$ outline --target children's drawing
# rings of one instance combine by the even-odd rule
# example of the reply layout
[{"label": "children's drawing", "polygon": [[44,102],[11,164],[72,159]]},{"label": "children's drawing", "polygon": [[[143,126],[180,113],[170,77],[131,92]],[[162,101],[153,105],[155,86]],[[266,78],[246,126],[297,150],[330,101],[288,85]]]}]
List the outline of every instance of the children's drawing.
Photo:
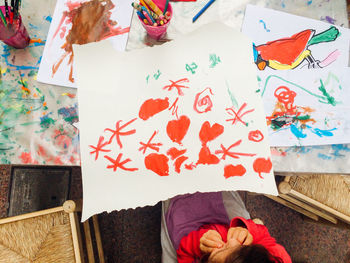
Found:
[{"label": "children's drawing", "polygon": [[[81,88],[79,92],[79,104],[84,191],[84,219],[98,211],[127,208],[150,204],[177,194],[199,191],[217,191],[227,189],[241,189],[276,194],[269,146],[266,139],[267,133],[261,98],[256,92],[257,86],[254,69],[249,62],[251,51],[249,41],[231,29],[221,24],[211,24],[194,33],[190,37],[168,43],[162,46],[128,53],[113,52],[108,42],[104,41],[83,46],[74,46],[79,84]],[[101,66],[94,69],[82,61],[90,60],[92,55],[99,53],[98,59],[93,62]],[[237,65],[236,55],[230,47],[234,43],[242,49],[238,51],[242,60]],[[215,52],[220,61],[213,67],[208,62],[208,57]],[[104,199],[102,207],[94,207],[90,200]],[[163,73],[157,78],[144,79],[158,70]],[[195,61],[196,69],[188,70],[189,61]],[[231,74],[234,68],[244,70],[244,74]],[[158,54],[168,54],[166,60]],[[97,82],[99,87],[99,93],[94,89]],[[180,54],[174,50],[184,50]],[[105,74],[109,71],[116,74]],[[152,60],[152,64],[144,63]],[[93,77],[91,70],[95,72]]]},{"label": "children's drawing", "polygon": [[272,146],[288,146],[297,145],[301,146],[312,145],[335,144],[346,143],[350,143],[350,119],[345,113],[349,108],[346,98],[350,95],[350,91],[346,88],[350,83],[345,71],[334,73],[329,70],[323,69],[315,70],[310,72],[296,71],[274,75],[266,75],[261,81],[262,91],[268,127]]},{"label": "children's drawing", "polygon": [[131,1],[109,0],[91,0],[87,1],[83,0],[66,0],[64,1],[58,1],[56,7],[49,33],[38,75],[38,80],[47,83],[72,87],[75,87],[73,64],[74,56],[72,48],[72,44],[84,44],[110,38],[116,49],[121,50],[125,49],[128,33],[130,29],[130,23],[132,12]]},{"label": "children's drawing", "polygon": [[279,70],[324,68],[331,64],[341,66],[347,66],[349,55],[350,33],[348,29],[334,26],[324,22],[297,16],[273,10],[252,5],[248,5],[246,9],[244,20],[242,28],[242,32],[252,39],[253,43],[254,62],[259,70]]},{"label": "children's drawing", "polygon": [[264,70],[267,66],[275,70],[292,69],[299,67],[306,60],[308,68],[322,68],[334,62],[340,54],[338,50],[331,52],[323,61],[317,60],[313,57],[309,47],[313,45],[317,45],[322,43],[335,41],[339,34],[339,30],[333,26],[325,31],[315,35],[315,30],[308,29],[293,35],[293,36],[272,41],[257,46],[253,45],[254,61],[259,70]]}]

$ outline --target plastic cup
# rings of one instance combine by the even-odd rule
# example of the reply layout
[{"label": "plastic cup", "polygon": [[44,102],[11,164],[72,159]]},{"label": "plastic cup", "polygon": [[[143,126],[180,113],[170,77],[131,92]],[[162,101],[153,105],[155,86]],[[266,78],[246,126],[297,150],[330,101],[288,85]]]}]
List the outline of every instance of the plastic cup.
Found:
[{"label": "plastic cup", "polygon": [[[18,14],[18,18],[14,19],[12,25],[8,22],[6,27],[1,21],[0,24],[0,40],[1,40],[6,44],[13,47],[18,49],[22,49],[28,46],[30,41],[30,38],[26,29],[22,22],[22,20],[20,14]],[[4,6],[0,6],[1,11],[5,14],[5,8]]]},{"label": "plastic cup", "polygon": [[[171,4],[169,2],[167,10],[168,11],[170,12],[170,17],[167,22],[166,24],[157,26],[149,25],[145,24],[142,19],[139,18],[143,27],[144,27],[148,35],[152,38],[158,40],[165,36],[168,27],[170,22],[173,15],[173,12]],[[165,7],[166,1],[167,0],[152,0],[158,7],[159,9],[163,11]]]}]

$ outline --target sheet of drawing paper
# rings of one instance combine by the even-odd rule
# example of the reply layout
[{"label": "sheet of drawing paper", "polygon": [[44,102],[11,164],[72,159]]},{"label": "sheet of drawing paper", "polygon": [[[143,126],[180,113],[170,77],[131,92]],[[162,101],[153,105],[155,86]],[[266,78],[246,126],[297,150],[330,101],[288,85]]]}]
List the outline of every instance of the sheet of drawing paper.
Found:
[{"label": "sheet of drawing paper", "polygon": [[269,9],[251,5],[247,5],[244,20],[242,27],[242,32],[251,38],[254,44],[254,59],[258,69],[266,71],[293,69],[324,68],[330,66],[348,66],[349,56],[350,30],[348,29],[332,25],[328,23]]},{"label": "sheet of drawing paper", "polygon": [[308,70],[291,70],[274,72],[278,74],[270,74],[266,72],[260,74],[260,86],[269,130],[269,134],[271,146],[301,146],[335,144],[343,144],[350,143],[350,117],[348,113],[350,110],[349,100],[350,96],[350,70],[346,67],[333,69],[331,68]]},{"label": "sheet of drawing paper", "polygon": [[77,73],[81,149],[84,199],[83,220],[94,214],[101,212],[151,205],[179,194],[228,190],[245,190],[269,194],[277,194],[272,168],[266,124],[261,97],[255,92],[258,88],[252,56],[250,40],[242,34],[220,23],[209,24],[186,36],[160,46],[127,52],[118,52],[113,50],[109,42],[103,41],[80,46],[74,44],[75,62]]},{"label": "sheet of drawing paper", "polygon": [[124,51],[127,43],[133,9],[131,5],[132,0],[92,0],[88,1],[84,0],[58,0],[56,6],[47,38],[37,78],[39,82],[75,88],[73,62],[74,57],[72,47],[73,44],[83,44],[102,40],[108,38],[112,43],[115,49],[120,51]]}]

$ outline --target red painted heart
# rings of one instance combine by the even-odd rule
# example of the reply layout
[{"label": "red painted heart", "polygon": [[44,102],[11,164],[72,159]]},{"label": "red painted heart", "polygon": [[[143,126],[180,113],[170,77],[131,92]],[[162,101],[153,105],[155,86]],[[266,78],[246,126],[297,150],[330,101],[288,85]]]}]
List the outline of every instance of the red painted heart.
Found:
[{"label": "red painted heart", "polygon": [[258,173],[259,177],[263,179],[263,176],[262,178],[261,173],[269,173],[271,171],[272,167],[272,163],[270,159],[271,158],[266,159],[262,158],[258,158],[254,161],[253,166],[254,171]]},{"label": "red painted heart", "polygon": [[219,158],[213,154],[211,154],[210,150],[207,146],[203,146],[200,151],[199,156],[199,161],[198,159],[197,164],[216,164],[220,162]]},{"label": "red painted heart", "polygon": [[185,136],[187,132],[190,125],[190,119],[186,116],[182,115],[178,120],[173,120],[168,122],[166,129],[167,133],[169,137],[172,141],[177,143],[181,145],[181,142],[182,140]]},{"label": "red painted heart", "polygon": [[224,167],[224,177],[227,178],[237,176],[243,176],[246,172],[246,170],[244,166],[240,165],[240,164],[235,166],[230,164]]},{"label": "red painted heart", "polygon": [[224,127],[216,122],[214,125],[210,126],[210,124],[207,120],[206,122],[204,122],[201,128],[199,135],[199,137],[202,143],[205,144],[210,141],[214,140],[216,138],[224,132]]}]

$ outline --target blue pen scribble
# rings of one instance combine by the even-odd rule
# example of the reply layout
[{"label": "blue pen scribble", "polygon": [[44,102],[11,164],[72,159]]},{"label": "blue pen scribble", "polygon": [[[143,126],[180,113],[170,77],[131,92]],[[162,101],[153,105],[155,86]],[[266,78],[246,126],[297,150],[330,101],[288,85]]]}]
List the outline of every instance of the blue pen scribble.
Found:
[{"label": "blue pen scribble", "polygon": [[307,3],[308,6],[312,4],[312,0],[308,0]]},{"label": "blue pen scribble", "polygon": [[266,32],[270,32],[270,28],[269,30],[266,26],[266,24],[262,19],[258,21],[260,22],[258,23],[262,23]]},{"label": "blue pen scribble", "polygon": [[330,137],[334,135],[332,132],[333,131],[337,129],[338,128],[334,128],[329,130],[322,130],[318,128],[311,129],[313,128],[309,127],[308,126],[313,133],[320,137],[327,136],[325,137]]},{"label": "blue pen scribble", "polygon": [[327,155],[322,153],[318,153],[318,155],[317,156],[322,159],[325,160],[330,160],[333,158]]},{"label": "blue pen scribble", "polygon": [[302,132],[302,129],[297,127],[296,125],[292,124],[291,123],[290,128],[291,132],[298,138],[305,138],[307,135]]},{"label": "blue pen scribble", "polygon": [[52,17],[51,16],[47,16],[46,15],[45,20],[51,23],[52,21]]},{"label": "blue pen scribble", "polygon": [[335,158],[341,158],[346,156],[347,155],[340,153],[343,152],[345,153],[350,152],[350,149],[348,145],[344,144],[338,144],[336,145],[332,145],[331,147],[334,152],[330,154],[332,154]]}]

